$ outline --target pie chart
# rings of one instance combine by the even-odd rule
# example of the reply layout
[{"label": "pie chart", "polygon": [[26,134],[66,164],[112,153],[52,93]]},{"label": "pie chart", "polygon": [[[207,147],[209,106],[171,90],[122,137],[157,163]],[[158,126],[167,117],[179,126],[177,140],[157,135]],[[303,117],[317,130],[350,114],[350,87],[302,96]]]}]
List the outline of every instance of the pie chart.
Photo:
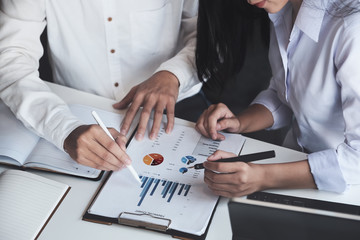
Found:
[{"label": "pie chart", "polygon": [[184,168],[180,168],[179,171],[180,173],[185,174],[188,170],[189,169],[182,167]]},{"label": "pie chart", "polygon": [[182,157],[181,161],[186,164],[188,165],[194,163],[196,160],[196,158],[192,156],[185,156],[183,157]]},{"label": "pie chart", "polygon": [[155,153],[151,153],[144,156],[143,161],[146,164],[150,166],[154,166],[159,165],[163,162],[164,158],[162,155]]}]

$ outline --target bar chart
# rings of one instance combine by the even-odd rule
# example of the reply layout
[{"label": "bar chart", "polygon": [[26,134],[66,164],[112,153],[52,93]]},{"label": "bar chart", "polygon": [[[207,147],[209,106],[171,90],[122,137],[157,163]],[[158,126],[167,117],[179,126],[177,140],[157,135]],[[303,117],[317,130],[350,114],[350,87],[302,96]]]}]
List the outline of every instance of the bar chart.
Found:
[{"label": "bar chart", "polygon": [[179,183],[174,181],[164,180],[157,178],[150,177],[140,176],[142,182],[141,187],[142,190],[140,194],[140,199],[137,205],[137,206],[141,206],[141,205],[145,199],[146,196],[150,197],[155,196],[163,198],[166,202],[170,203],[174,196],[179,197],[184,197],[188,196],[189,190],[190,192],[191,185],[182,183]]}]

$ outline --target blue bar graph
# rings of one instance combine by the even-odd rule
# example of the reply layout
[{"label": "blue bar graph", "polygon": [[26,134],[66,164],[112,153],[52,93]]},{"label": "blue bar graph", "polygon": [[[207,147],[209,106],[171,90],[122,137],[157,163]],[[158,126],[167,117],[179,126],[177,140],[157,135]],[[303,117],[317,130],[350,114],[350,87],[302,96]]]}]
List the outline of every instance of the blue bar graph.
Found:
[{"label": "blue bar graph", "polygon": [[145,186],[146,187],[143,187],[143,190],[140,195],[141,198],[139,204],[138,202],[138,206],[140,206],[146,195],[151,185],[154,180],[153,178],[150,178],[150,180],[146,182],[145,180],[143,183],[142,186],[144,185],[144,183],[146,183]]},{"label": "blue bar graph", "polygon": [[162,192],[162,193],[163,196],[161,197],[165,198],[167,194],[169,189],[173,182],[169,181],[168,181],[165,186],[165,187]]},{"label": "blue bar graph", "polygon": [[170,202],[175,192],[178,185],[178,183],[174,183],[176,184],[173,184],[171,190],[170,191],[170,195],[167,201],[168,202]]},{"label": "blue bar graph", "polygon": [[180,189],[178,193],[178,195],[180,195],[185,185],[186,184],[179,184],[181,185]]},{"label": "blue bar graph", "polygon": [[187,195],[190,189],[191,185],[186,185],[185,188],[185,192],[184,196],[188,196]]},{"label": "blue bar graph", "polygon": [[155,185],[153,189],[150,194],[152,196],[154,193],[160,181],[160,179],[156,179],[155,181]]},{"label": "blue bar graph", "polygon": [[[146,196],[154,196],[155,193],[158,188],[162,188],[161,190],[157,191],[157,195],[158,193],[163,199],[167,198],[166,202],[170,203],[174,196],[174,195],[181,196],[183,192],[183,196],[186,197],[190,191],[191,185],[175,182],[171,181],[163,180],[156,178],[141,176],[140,177],[142,182],[141,187],[142,190],[139,196],[140,198],[139,202],[138,202],[137,206],[141,206]],[[179,186],[180,185],[179,191],[178,191],[176,195],[176,192]]]}]

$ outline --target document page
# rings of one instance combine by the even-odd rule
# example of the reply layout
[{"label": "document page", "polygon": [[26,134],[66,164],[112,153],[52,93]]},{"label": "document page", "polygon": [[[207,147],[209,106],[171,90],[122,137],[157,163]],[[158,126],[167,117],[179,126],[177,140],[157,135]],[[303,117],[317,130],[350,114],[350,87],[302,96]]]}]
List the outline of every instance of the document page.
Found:
[{"label": "document page", "polygon": [[[31,153],[26,162],[26,166],[29,167],[45,168],[50,169],[64,173],[73,174],[84,177],[94,178],[98,176],[102,171],[100,170],[79,164],[75,161],[65,152],[60,150],[54,145],[44,139],[41,139],[32,153]],[[99,114],[107,127],[111,127],[119,131],[121,122],[124,115],[99,109],[95,109],[93,107],[82,105],[78,105],[74,104],[69,106],[73,114],[76,116],[86,124],[97,124],[91,113],[94,109]],[[134,126],[132,127],[131,131],[136,127]]]},{"label": "document page", "polygon": [[[134,138],[129,145],[127,152],[132,159],[134,168],[140,176],[142,185],[135,181],[127,168],[112,174],[90,208],[89,213],[117,219],[122,212],[151,215],[145,220],[156,223],[158,218],[169,219],[169,228],[201,236],[205,231],[219,196],[213,195],[204,182],[204,170],[187,169],[187,167],[204,162],[210,154],[218,149],[238,153],[244,143],[245,139],[241,134],[226,134],[226,141],[214,141],[202,136],[192,127],[176,124],[171,134],[166,134],[163,126],[156,139],[150,140],[146,131],[145,137],[142,141],[138,141]],[[148,129],[151,129],[152,121],[148,125]]]},{"label": "document page", "polygon": [[[101,170],[92,168],[79,164],[71,158],[68,154],[61,150],[51,143],[37,135],[25,127],[21,121],[17,119],[7,106],[0,100],[0,163],[4,163],[21,166],[51,170],[58,172],[91,178],[96,178],[101,174]],[[93,118],[91,112],[95,109],[103,120],[106,126],[120,130],[121,121],[123,120],[124,114],[106,111],[88,106],[75,104],[69,106],[73,114],[86,124],[97,124]],[[131,133],[135,128],[139,117],[138,113],[129,131]]]},{"label": "document page", "polygon": [[22,166],[28,156],[38,142],[39,138],[38,136],[29,130],[21,123],[4,103],[0,100],[0,162]]},{"label": "document page", "polygon": [[[68,154],[63,151],[59,150],[56,146],[49,142],[44,139],[40,139],[40,140],[36,147],[33,151],[29,156],[26,162],[26,167],[40,168],[51,169],[60,172],[70,174],[74,174],[78,176],[93,178],[97,177],[101,172],[101,170],[89,167],[79,164],[71,158]],[[95,109],[93,107],[82,105],[70,105],[69,107],[74,115],[76,116],[86,124],[97,124],[90,112]],[[119,130],[120,125],[122,120],[122,115],[102,110],[96,109],[95,110],[106,120],[107,126],[115,128]]]}]

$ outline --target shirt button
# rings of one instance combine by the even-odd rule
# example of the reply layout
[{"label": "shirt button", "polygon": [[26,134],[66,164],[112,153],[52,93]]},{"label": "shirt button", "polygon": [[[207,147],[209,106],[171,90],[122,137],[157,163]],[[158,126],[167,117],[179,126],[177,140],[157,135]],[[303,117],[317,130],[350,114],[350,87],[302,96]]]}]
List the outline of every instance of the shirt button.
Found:
[{"label": "shirt button", "polygon": [[108,17],[107,21],[108,20],[110,23],[112,21],[112,17]]},{"label": "shirt button", "polygon": [[119,85],[118,81],[117,83],[116,81],[114,84],[115,87],[118,87]]},{"label": "shirt button", "polygon": [[111,53],[115,53],[115,49],[111,49],[110,51]]}]

